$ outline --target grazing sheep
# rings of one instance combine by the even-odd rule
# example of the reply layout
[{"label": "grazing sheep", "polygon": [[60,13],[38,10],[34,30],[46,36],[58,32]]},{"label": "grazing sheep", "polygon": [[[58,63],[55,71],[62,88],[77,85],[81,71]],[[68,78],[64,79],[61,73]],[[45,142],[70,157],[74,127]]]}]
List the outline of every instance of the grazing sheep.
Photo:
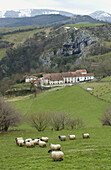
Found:
[{"label": "grazing sheep", "polygon": [[15,139],[17,146],[18,144],[18,140],[23,140],[23,137],[18,137],[16,138]]},{"label": "grazing sheep", "polygon": [[77,137],[74,135],[68,135],[68,136],[70,140],[73,140]]},{"label": "grazing sheep", "polygon": [[82,133],[82,137],[85,138],[89,138],[90,137],[88,133]]},{"label": "grazing sheep", "polygon": [[24,141],[27,142],[33,140],[30,138],[28,138]]},{"label": "grazing sheep", "polygon": [[18,141],[18,145],[21,147],[24,146],[25,142],[23,139],[19,139]]},{"label": "grazing sheep", "polygon": [[36,146],[35,145],[35,144],[34,140],[31,140],[30,142],[32,147]]},{"label": "grazing sheep", "polygon": [[59,144],[50,144],[50,149],[55,151],[56,150],[61,150],[61,145]]},{"label": "grazing sheep", "polygon": [[35,145],[34,141],[33,140],[29,141],[31,140],[25,142],[27,148],[34,147]]},{"label": "grazing sheep", "polygon": [[36,146],[37,145],[39,144],[39,139],[40,141],[39,137],[38,139],[33,139]]},{"label": "grazing sheep", "polygon": [[32,145],[30,141],[26,141],[25,144],[27,148],[33,147],[32,146]]},{"label": "grazing sheep", "polygon": [[61,141],[65,141],[66,140],[66,136],[58,136]]},{"label": "grazing sheep", "polygon": [[50,150],[47,152],[51,154],[50,155],[54,161],[58,161],[63,160],[64,154],[62,151],[56,151]]},{"label": "grazing sheep", "polygon": [[42,147],[46,147],[46,142],[44,141],[39,140],[39,146]]},{"label": "grazing sheep", "polygon": [[48,142],[48,137],[42,137],[41,140],[47,142]]}]

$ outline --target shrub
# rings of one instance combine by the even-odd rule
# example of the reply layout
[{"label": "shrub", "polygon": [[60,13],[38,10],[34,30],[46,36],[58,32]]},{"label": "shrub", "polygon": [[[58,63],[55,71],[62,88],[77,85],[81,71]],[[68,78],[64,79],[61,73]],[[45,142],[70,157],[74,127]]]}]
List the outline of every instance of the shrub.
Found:
[{"label": "shrub", "polygon": [[74,119],[69,119],[68,124],[69,127],[71,127],[71,129],[75,129],[82,128],[85,126],[83,120],[80,118],[76,118]]},{"label": "shrub", "polygon": [[3,131],[8,131],[8,128],[11,126],[17,126],[18,122],[19,124],[22,119],[22,115],[17,111],[13,108],[12,107],[11,105],[3,100],[3,98],[0,98],[0,130]]},{"label": "shrub", "polygon": [[44,131],[48,125],[49,123],[49,114],[47,113],[40,112],[36,114],[34,113],[30,114],[32,115],[27,116],[27,120],[30,124],[31,126],[35,128],[39,131]]},{"label": "shrub", "polygon": [[68,115],[64,113],[51,113],[51,124],[53,128],[57,131],[64,129],[67,124],[67,122],[69,119]]},{"label": "shrub", "polygon": [[100,119],[102,123],[103,126],[107,125],[105,126],[111,126],[111,106],[107,108],[103,114],[101,119]]}]

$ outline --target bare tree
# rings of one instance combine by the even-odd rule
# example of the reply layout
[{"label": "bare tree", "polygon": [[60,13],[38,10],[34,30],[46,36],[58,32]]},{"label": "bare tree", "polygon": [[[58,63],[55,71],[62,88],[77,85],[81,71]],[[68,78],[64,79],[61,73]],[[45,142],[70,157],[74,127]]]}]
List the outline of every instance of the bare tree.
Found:
[{"label": "bare tree", "polygon": [[17,126],[20,122],[22,119],[22,114],[21,116],[20,112],[16,111],[14,108],[13,109],[11,105],[3,100],[3,98],[0,98],[0,130],[3,131],[8,131],[8,128],[11,126]]},{"label": "bare tree", "polygon": [[51,116],[51,124],[53,128],[57,131],[64,129],[67,123],[68,119],[68,115],[64,113],[52,113]]},{"label": "bare tree", "polygon": [[100,119],[102,123],[103,126],[107,125],[105,126],[111,126],[111,106],[107,108],[103,114],[101,119]]},{"label": "bare tree", "polygon": [[34,113],[32,114],[27,116],[27,118],[28,122],[32,125],[31,126],[35,128],[39,131],[44,131],[48,125],[49,123],[49,114],[47,113],[40,112],[36,114]]},{"label": "bare tree", "polygon": [[71,129],[75,129],[82,128],[85,126],[83,120],[80,118],[77,118],[73,119],[69,119],[68,122],[67,122],[69,127],[71,127]]}]

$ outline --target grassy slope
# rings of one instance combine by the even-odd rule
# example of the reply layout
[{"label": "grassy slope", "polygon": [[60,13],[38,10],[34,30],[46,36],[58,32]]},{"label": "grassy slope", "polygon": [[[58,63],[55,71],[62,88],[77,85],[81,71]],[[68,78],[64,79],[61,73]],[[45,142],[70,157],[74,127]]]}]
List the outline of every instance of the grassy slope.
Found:
[{"label": "grassy slope", "polygon": [[6,40],[10,42],[11,43],[15,43],[15,47],[18,43],[19,44],[23,43],[26,39],[31,38],[32,38],[34,34],[40,31],[39,29],[37,30],[29,31],[17,33],[8,35],[4,35],[3,38],[4,41],[6,41]]},{"label": "grassy slope", "polygon": [[84,119],[86,125],[92,127],[96,126],[100,126],[100,123],[99,118],[100,118],[103,111],[108,105],[108,103],[104,102],[93,96],[79,87],[77,86],[73,86],[71,87],[67,87],[59,91],[54,92],[50,93],[44,93],[37,96],[37,98],[33,99],[32,98],[28,99],[29,100],[15,102],[14,105],[24,113],[24,114],[29,113],[35,112],[36,113],[40,111],[55,111],[69,113],[72,118],[75,117],[79,117]]},{"label": "grassy slope", "polygon": [[[84,169],[82,170],[91,169],[110,169],[111,165],[110,157],[111,157],[111,127],[93,127],[99,124],[98,118],[100,115],[104,108],[108,106],[108,104],[91,95],[87,92],[77,86],[72,87],[65,87],[59,91],[47,93],[47,92],[40,94],[35,98],[31,97],[26,100],[19,101],[13,103],[15,107],[20,109],[25,115],[27,111],[30,113],[35,112],[41,110],[47,111],[48,110],[53,110],[64,111],[70,113],[73,118],[74,113],[75,114],[87,120],[89,128],[80,129],[74,130],[69,129],[60,131],[51,131],[49,128],[42,132],[38,132],[34,129],[29,127],[28,125],[22,125],[22,131],[16,131],[0,134],[0,169],[11,169],[13,170],[18,169],[29,170],[27,169],[41,170],[45,169],[46,170],[51,169],[58,170],[62,170],[66,169],[70,170],[75,169]],[[19,137],[21,136],[25,139],[31,137],[32,139],[44,136],[48,136],[49,140],[46,148],[40,148],[38,145],[33,148],[19,147],[15,144],[15,137]],[[49,143],[53,143],[55,144],[59,143],[62,147],[62,151],[64,152],[64,160],[56,162],[51,159],[48,153],[49,147]],[[82,139],[82,133],[87,131],[90,135],[90,139]],[[76,134],[76,140],[72,141],[69,140],[68,137],[69,134]],[[59,135],[67,135],[67,140],[62,142],[58,138]],[[21,129],[19,126],[18,129]]]},{"label": "grassy slope", "polygon": [[[31,131],[7,132],[9,133],[2,135],[0,135],[0,169],[4,169],[8,170],[9,169],[14,170],[16,169],[27,170],[31,169],[36,170],[44,170],[42,169],[49,170],[47,169],[61,170],[68,169],[66,170],[79,169],[84,169],[82,170],[91,169],[89,170],[98,169],[105,169],[109,170],[111,167],[111,128],[109,127],[105,127],[103,128],[94,128],[78,130],[65,130],[56,132],[54,131],[46,131],[39,133],[35,130]],[[37,138],[37,137],[41,138],[41,136],[47,136],[49,137],[49,141],[46,148],[40,148],[38,145],[33,148],[20,147],[16,146],[15,141],[15,137],[19,137],[17,136],[21,136],[25,139],[30,137],[33,138]],[[52,160],[48,152],[49,148],[49,143],[53,143],[55,144],[59,143],[62,147],[62,151],[64,152],[64,159],[63,161],[59,161],[57,162]],[[62,142],[58,139],[58,135],[64,135],[68,136],[70,134],[75,134],[76,136],[76,140],[72,141],[70,141],[67,136],[67,140]],[[89,132],[90,134],[90,138],[88,139],[82,139],[82,132]]]},{"label": "grassy slope", "polygon": [[80,22],[82,23],[71,24],[65,25],[68,26],[79,28],[90,27],[92,27],[102,25],[104,24],[99,23],[93,24],[95,23],[86,23],[82,22],[84,23]]},{"label": "grassy slope", "polygon": [[92,82],[79,85],[86,90],[88,88],[92,88],[92,91],[88,91],[95,96],[97,96],[97,97],[106,101],[110,103],[111,103],[111,77],[109,76],[107,77],[102,79],[98,82]]},{"label": "grassy slope", "polygon": [[0,49],[0,60],[4,57],[6,53],[6,49]]}]

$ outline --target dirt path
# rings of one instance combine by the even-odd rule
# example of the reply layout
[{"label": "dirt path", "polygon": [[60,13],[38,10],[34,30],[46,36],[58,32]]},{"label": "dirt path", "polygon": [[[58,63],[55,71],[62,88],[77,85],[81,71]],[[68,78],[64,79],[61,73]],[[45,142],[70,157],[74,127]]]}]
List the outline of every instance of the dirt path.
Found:
[{"label": "dirt path", "polygon": [[8,99],[5,99],[6,101],[11,102],[23,100],[27,99],[31,97],[31,95],[26,95],[28,96],[21,96]]}]

